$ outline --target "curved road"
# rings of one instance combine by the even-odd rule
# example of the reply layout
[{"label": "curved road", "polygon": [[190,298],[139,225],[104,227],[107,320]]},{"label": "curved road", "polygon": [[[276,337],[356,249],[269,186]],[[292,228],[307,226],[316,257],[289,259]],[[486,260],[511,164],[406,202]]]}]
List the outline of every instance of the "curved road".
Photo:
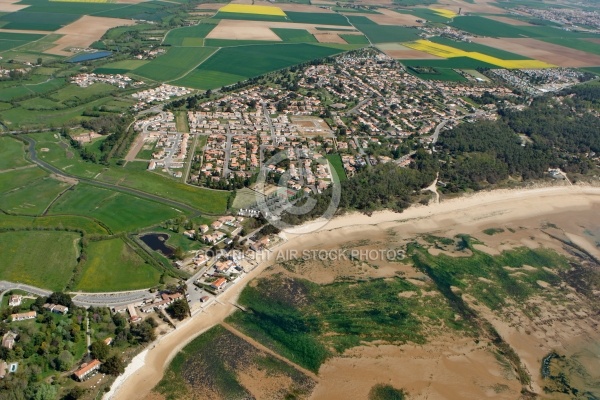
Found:
[{"label": "curved road", "polygon": [[38,158],[37,153],[35,148],[36,142],[33,138],[25,136],[19,136],[29,143],[29,156],[32,161],[43,169],[57,175],[77,180],[84,183],[103,188],[117,191],[129,194],[141,198],[164,204],[180,210],[189,212],[195,214],[209,214],[207,213],[202,213],[197,209],[186,204],[135,189],[116,185],[87,178],[78,177],[67,173]]},{"label": "curved road", "polygon": [[[91,293],[69,292],[73,297],[74,304],[81,307],[95,306],[96,307],[107,307],[122,306],[156,296],[145,289],[143,290],[136,290],[120,292],[102,293]],[[6,281],[0,281],[0,303],[6,292],[17,289],[39,296],[46,297],[50,295],[52,291],[25,284],[17,283]]]}]

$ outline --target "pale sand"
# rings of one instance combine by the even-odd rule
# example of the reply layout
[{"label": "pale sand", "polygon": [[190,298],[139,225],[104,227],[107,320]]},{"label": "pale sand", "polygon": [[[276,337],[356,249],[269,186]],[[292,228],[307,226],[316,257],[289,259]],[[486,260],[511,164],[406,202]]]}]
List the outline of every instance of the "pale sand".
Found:
[{"label": "pale sand", "polygon": [[[326,243],[351,241],[370,237],[370,233],[384,232],[392,229],[404,233],[434,232],[442,230],[448,235],[469,232],[480,226],[502,226],[513,223],[518,226],[520,221],[530,219],[540,221],[557,213],[574,211],[587,212],[594,206],[600,205],[600,188],[585,186],[563,186],[515,190],[501,190],[474,194],[428,206],[414,206],[400,214],[389,211],[376,212],[371,216],[355,213],[342,216],[327,222],[313,222],[282,234],[288,241],[276,249],[282,251],[294,249],[316,247]],[[245,285],[273,263],[277,252],[273,252],[269,258],[226,293],[204,313],[196,315],[162,338],[149,348],[144,360],[144,366],[133,373],[123,381],[112,398],[127,400],[144,399],[163,376],[164,369],[170,361],[186,344],[206,330],[223,320],[236,309],[230,302],[235,302]],[[496,328],[519,353],[530,371],[534,373],[540,368],[536,364],[540,347],[532,354],[530,342],[525,334],[492,316]],[[460,348],[448,350],[451,357],[444,362],[476,352],[477,365],[487,365],[483,378],[497,373],[488,362],[484,353],[463,342]],[[335,378],[335,365],[345,358],[334,358],[322,366],[320,374],[322,385]],[[433,398],[439,398],[445,387],[433,384],[427,391]],[[315,398],[326,392],[324,387],[316,387]],[[368,369],[378,359],[365,359]],[[474,365],[464,366],[471,372]],[[515,384],[508,385],[511,394]],[[452,378],[446,384],[452,386]],[[495,395],[486,391],[486,396]],[[364,379],[375,379],[370,375]],[[530,239],[523,237],[523,242]],[[416,363],[410,365],[416,368]],[[420,385],[421,379],[415,385]]]},{"label": "pale sand", "polygon": [[56,46],[45,51],[44,53],[69,56],[73,53],[64,50],[72,47],[85,48],[101,38],[108,29],[120,26],[134,25],[136,21],[125,19],[87,16],[83,16],[74,22],[63,27],[53,33],[64,35],[64,36],[55,41]]}]

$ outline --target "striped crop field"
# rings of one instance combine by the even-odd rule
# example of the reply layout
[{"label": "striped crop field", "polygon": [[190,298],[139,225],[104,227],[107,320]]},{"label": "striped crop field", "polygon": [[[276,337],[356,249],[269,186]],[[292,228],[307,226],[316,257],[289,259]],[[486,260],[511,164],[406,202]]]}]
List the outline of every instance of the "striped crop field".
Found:
[{"label": "striped crop field", "polygon": [[469,52],[449,46],[432,42],[427,40],[419,40],[415,41],[402,43],[404,46],[443,58],[468,57],[480,61],[495,65],[501,68],[510,69],[532,69],[551,68],[556,66],[545,62],[536,60],[505,60],[477,52]]},{"label": "striped crop field", "polygon": [[438,15],[451,19],[457,16],[458,14],[450,10],[445,9],[441,8],[429,8]]},{"label": "striped crop field", "polygon": [[275,16],[281,16],[286,17],[286,15],[282,9],[278,7],[270,6],[249,5],[245,4],[229,4],[219,9],[219,12],[229,13],[248,14],[270,15]]},{"label": "striped crop field", "polygon": [[63,2],[82,3],[112,3],[115,1],[113,0],[50,0],[48,1],[55,2]]}]

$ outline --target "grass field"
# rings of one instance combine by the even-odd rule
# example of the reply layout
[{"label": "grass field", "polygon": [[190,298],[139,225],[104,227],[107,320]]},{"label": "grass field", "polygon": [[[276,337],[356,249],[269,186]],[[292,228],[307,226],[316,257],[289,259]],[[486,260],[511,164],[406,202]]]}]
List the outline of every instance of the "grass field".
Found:
[{"label": "grass field", "polygon": [[464,51],[460,49],[446,45],[420,39],[416,41],[403,43],[404,46],[440,57],[445,58],[452,58],[465,57],[491,64],[507,69],[540,68],[551,68],[553,65],[537,60],[504,60],[484,54],[478,52]]},{"label": "grass field", "polygon": [[63,228],[84,230],[86,234],[108,234],[107,230],[90,218],[77,216],[46,216],[42,217],[20,216],[8,215],[0,212],[0,228],[11,228],[18,230],[33,228]]},{"label": "grass field", "polygon": [[83,184],[79,184],[73,190],[68,192],[57,201],[50,210],[50,214],[71,214],[91,217],[100,221],[110,228],[112,232],[124,232],[131,231],[154,225],[165,220],[181,215],[171,208],[151,201],[137,198],[133,196]]},{"label": "grass field", "polygon": [[42,179],[48,175],[45,171],[37,167],[22,169],[0,173],[0,193],[6,194],[8,192],[30,184],[31,182]]},{"label": "grass field", "polygon": [[0,268],[0,279],[28,284],[57,291],[64,289],[71,277],[77,261],[78,254],[77,243],[80,235],[73,233],[49,231],[24,231],[20,232],[12,232],[0,233],[0,254],[2,254],[2,268]]},{"label": "grass field", "polygon": [[229,4],[225,6],[220,8],[218,12],[227,13],[256,14],[261,15],[286,16],[286,13],[282,9],[278,7],[268,6],[263,6],[243,4]]},{"label": "grass field", "polygon": [[18,140],[6,136],[2,136],[0,139],[0,171],[2,170],[25,166],[31,164],[24,158],[25,148],[25,144]]},{"label": "grass field", "polygon": [[281,38],[283,42],[290,43],[315,43],[317,42],[316,38],[305,29],[294,29],[274,28],[270,28],[274,33]]},{"label": "grass field", "polygon": [[369,41],[367,37],[363,35],[340,34],[339,34],[340,37],[348,43],[351,44],[369,44]]},{"label": "grass field", "polygon": [[[328,47],[309,44],[277,44],[273,45],[256,45],[240,47],[222,48],[190,74],[183,79],[177,80],[176,84],[202,89],[208,89],[215,88],[249,78],[311,60],[326,57],[341,52],[339,50]],[[243,64],[238,60],[244,60]]]},{"label": "grass field", "polygon": [[90,242],[87,248],[87,259],[80,280],[76,283],[75,290],[94,292],[135,290],[151,287],[159,284],[160,272],[148,264],[130,247],[122,239],[116,238],[108,240]]},{"label": "grass field", "polygon": [[204,24],[200,23],[200,24],[192,26],[179,28],[171,30],[166,37],[164,43],[174,46],[202,46],[203,40],[196,41],[192,41],[188,39],[203,39],[213,30],[216,25],[212,24]]},{"label": "grass field", "polygon": [[149,62],[148,60],[125,60],[121,61],[113,62],[105,64],[100,67],[95,69],[94,72],[98,74],[124,74],[133,70],[141,67]]},{"label": "grass field", "polygon": [[340,155],[338,154],[330,154],[326,156],[328,160],[335,170],[337,174],[339,182],[343,182],[343,181],[347,180],[347,178]]},{"label": "grass field", "polygon": [[108,95],[119,90],[113,85],[102,83],[96,83],[88,87],[84,88],[74,84],[68,85],[51,94],[50,98],[62,103],[68,103],[69,100],[77,99],[84,101],[96,96],[101,96]]},{"label": "grass field", "polygon": [[167,81],[176,79],[181,77],[207,59],[214,53],[216,49],[209,47],[204,47],[191,49],[180,47],[173,47],[168,50],[166,54],[160,56],[146,64],[134,70],[134,74],[157,81]]},{"label": "grass field", "polygon": [[2,210],[15,214],[38,215],[42,214],[45,210],[58,195],[71,185],[48,177],[45,177],[29,183],[16,190],[0,195],[0,203]]}]

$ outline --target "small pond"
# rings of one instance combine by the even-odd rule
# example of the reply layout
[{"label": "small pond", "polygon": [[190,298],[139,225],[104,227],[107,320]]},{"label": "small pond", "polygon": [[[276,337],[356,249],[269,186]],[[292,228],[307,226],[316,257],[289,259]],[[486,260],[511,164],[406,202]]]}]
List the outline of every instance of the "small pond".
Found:
[{"label": "small pond", "polygon": [[139,237],[141,241],[147,245],[152,250],[160,252],[167,257],[172,257],[174,253],[174,249],[166,244],[167,239],[168,240],[169,236],[168,234],[160,233],[148,233],[150,234],[145,234]]}]

